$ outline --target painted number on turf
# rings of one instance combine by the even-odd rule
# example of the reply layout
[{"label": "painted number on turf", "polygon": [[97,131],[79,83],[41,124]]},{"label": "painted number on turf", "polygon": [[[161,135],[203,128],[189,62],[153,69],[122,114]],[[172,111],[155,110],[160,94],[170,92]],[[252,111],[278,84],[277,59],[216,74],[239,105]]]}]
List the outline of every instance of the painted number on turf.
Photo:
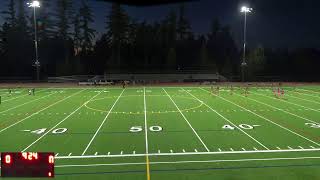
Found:
[{"label": "painted number on turf", "polygon": [[[52,132],[52,134],[60,134],[64,133],[69,129],[65,128],[57,128],[59,129],[54,129]],[[30,132],[32,133],[37,134],[39,135],[42,134],[46,132],[47,128],[43,128],[39,129],[36,130]]]},{"label": "painted number on turf", "polygon": [[[254,128],[254,126],[246,124],[240,124],[238,127],[242,129],[249,130],[255,129]],[[236,128],[233,126],[229,125],[225,125],[221,128],[228,130],[233,130]]]},{"label": "painted number on turf", "polygon": [[[133,126],[135,127],[131,127],[129,131],[135,133],[143,131],[143,130],[142,126]],[[152,126],[148,129],[152,132],[159,132],[163,130],[163,128],[159,126]]]},{"label": "painted number on turf", "polygon": [[312,128],[320,128],[320,124],[314,123],[305,123],[305,125],[310,126]]}]

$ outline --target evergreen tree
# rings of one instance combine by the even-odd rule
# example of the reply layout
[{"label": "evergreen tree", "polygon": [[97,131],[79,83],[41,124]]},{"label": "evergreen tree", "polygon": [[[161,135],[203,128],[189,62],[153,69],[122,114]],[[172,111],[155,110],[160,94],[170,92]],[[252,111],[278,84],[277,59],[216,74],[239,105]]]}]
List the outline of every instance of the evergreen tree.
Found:
[{"label": "evergreen tree", "polygon": [[179,16],[177,24],[177,39],[180,40],[184,40],[188,39],[192,36],[191,27],[190,23],[189,22],[186,17],[185,12],[185,6],[183,3],[180,7],[179,14]]},{"label": "evergreen tree", "polygon": [[118,64],[120,64],[121,56],[121,46],[126,43],[128,42],[128,37],[129,21],[129,17],[127,14],[118,3],[112,3],[112,8],[110,13],[107,17],[107,31],[108,41],[110,44],[112,48],[112,59]]},{"label": "evergreen tree", "polygon": [[16,23],[16,15],[15,4],[15,0],[9,0],[9,2],[6,9],[8,10],[0,12],[6,16],[4,18],[8,26],[9,25],[10,27],[14,27]]},{"label": "evergreen tree", "polygon": [[93,23],[94,21],[92,11],[88,4],[87,0],[82,0],[82,3],[79,14],[80,21],[80,27],[82,31],[82,36],[83,42],[82,40],[81,46],[82,50],[86,52],[92,50],[93,44],[92,42],[95,36],[95,30],[89,27],[90,23]]}]

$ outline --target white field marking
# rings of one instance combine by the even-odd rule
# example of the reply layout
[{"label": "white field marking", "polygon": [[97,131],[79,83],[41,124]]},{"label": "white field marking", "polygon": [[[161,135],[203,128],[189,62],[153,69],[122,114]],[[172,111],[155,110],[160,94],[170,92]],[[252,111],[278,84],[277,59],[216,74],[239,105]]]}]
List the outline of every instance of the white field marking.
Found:
[{"label": "white field marking", "polygon": [[111,153],[112,152],[108,152],[107,156],[108,154],[108,157]]},{"label": "white field marking", "polygon": [[286,146],[290,149],[294,149],[292,147],[288,146]]},{"label": "white field marking", "polygon": [[[214,109],[210,106],[203,102],[203,104],[213,111],[214,112],[225,120],[229,122],[231,124],[236,128],[246,135],[253,140],[266,149],[269,150],[269,148],[268,148],[263,144],[253,137],[247,133],[242,129],[236,125],[228,119]],[[189,93],[193,98],[199,101],[201,101],[201,100],[197,98],[197,97],[190,93]],[[201,88],[199,89],[202,89],[203,91],[207,91]],[[217,97],[220,97],[218,96],[214,95]],[[209,92],[208,90],[207,92]]]},{"label": "white field marking", "polygon": [[279,150],[281,150],[281,148],[279,147],[275,147]]},{"label": "white field marking", "polygon": [[173,153],[173,150],[170,150],[170,153]]},{"label": "white field marking", "polygon": [[314,110],[312,111],[320,112],[320,111],[319,111],[315,109],[311,108],[301,105],[287,101],[284,101],[286,100],[276,98],[261,94],[257,93],[253,93],[252,91],[253,94],[257,94],[258,95],[267,97],[273,99],[281,101],[294,105],[307,109]]},{"label": "white field marking", "polygon": [[93,155],[97,156],[98,154],[98,152],[97,152]]},{"label": "white field marking", "polygon": [[[146,101],[146,91],[144,86],[143,90],[144,98],[144,123],[145,129],[144,127],[145,131],[145,148],[147,159],[148,159],[149,150],[148,139],[148,129],[147,120],[147,116]],[[147,173],[149,173],[148,171]]]},{"label": "white field marking", "polygon": [[133,151],[133,154],[136,154],[136,151]]},{"label": "white field marking", "polygon": [[318,123],[309,119],[298,115],[287,111],[276,107],[265,103],[254,99],[249,97],[245,97],[241,95],[234,93],[237,95],[241,97],[249,99],[256,102],[267,106],[278,110],[286,113],[299,118],[306,120],[310,122],[316,123]]},{"label": "white field marking", "polygon": [[[93,99],[98,96],[101,92],[97,94],[89,99],[89,100],[85,102],[80,106],[76,109],[63,119],[54,126],[41,136],[28,146],[23,150],[21,151],[24,152],[39,141],[48,134],[55,129],[62,123],[65,121],[79,110]],[[83,90],[79,92],[85,91]]]},{"label": "white field marking", "polygon": [[210,151],[206,145],[198,134],[187,119],[180,109],[171,97],[164,88],[162,88],[163,90],[170,99],[177,109],[181,115],[187,123],[194,133],[198,139],[202,144],[203,145],[207,152],[211,152]]},{"label": "white field marking", "polygon": [[[252,150],[248,151],[232,151],[212,152],[196,152],[176,153],[149,153],[149,156],[155,156],[153,157],[162,156],[180,156],[199,155],[211,155],[230,154],[252,154],[271,153],[269,154],[276,153],[280,153],[299,152],[320,152],[320,148],[316,149],[295,149],[289,150],[291,149],[277,150],[260,150],[256,151]],[[60,156],[55,159],[86,159],[105,158],[114,158],[133,157],[144,157],[147,155],[145,154],[125,154],[123,155],[101,155],[93,156],[95,155],[75,156]]]},{"label": "white field marking", "polygon": [[304,149],[302,146],[298,146],[300,149]]},{"label": "white field marking", "polygon": [[79,91],[75,93],[60,100],[40,110],[20,120],[13,124],[12,124],[9,126],[1,130],[0,129],[0,133],[1,133],[6,130],[26,120],[27,119],[28,119],[33,116],[36,115],[41,112],[61,102],[67,99],[68,99],[73,96],[80,93],[81,92],[85,90],[80,90],[82,91]]},{"label": "white field marking", "polygon": [[291,92],[304,95],[307,96],[313,97],[320,98],[320,96],[316,96],[308,94],[298,92],[292,91]]},{"label": "white field marking", "polygon": [[219,152],[223,152],[222,151],[219,147],[219,150],[218,148]]},{"label": "white field marking", "polygon": [[3,113],[7,112],[13,109],[15,109],[22,106],[30,103],[44,98],[52,95],[56,93],[51,93],[51,94],[38,98],[31,101],[29,101],[25,103],[19,105],[8,109],[0,112],[0,114]]},{"label": "white field marking", "polygon": [[184,154],[186,152],[184,148],[183,150]]},{"label": "white field marking", "polygon": [[234,149],[232,148],[229,149],[232,151],[234,151]]},{"label": "white field marking", "polygon": [[111,112],[118,101],[123,93],[125,89],[123,89],[121,93],[116,100],[110,109],[102,122],[93,136],[84,150],[82,154],[83,155],[85,154],[88,149],[95,138],[106,121]]},{"label": "white field marking", "polygon": [[[260,161],[271,161],[290,160],[296,160],[315,159],[320,159],[320,157],[296,157],[292,158],[271,158],[251,159],[229,159],[215,160],[195,161],[175,161],[163,162],[165,161],[157,162],[150,162],[149,164],[155,165],[158,164],[178,164],[197,163],[209,163],[228,162],[241,162]],[[142,163],[124,163],[104,164],[89,164],[75,165],[77,164],[71,165],[57,165],[54,167],[58,168],[77,167],[89,167],[108,166],[128,166],[133,165],[131,166],[139,165],[143,165],[147,164],[144,162],[140,162]]]},{"label": "white field marking", "polygon": [[256,147],[252,148],[256,151],[258,151],[258,149]]},{"label": "white field marking", "polygon": [[123,155],[123,151],[121,151],[120,154]]},{"label": "white field marking", "polygon": [[56,152],[55,157],[58,157],[59,153],[57,153]]},{"label": "white field marking", "polygon": [[310,100],[298,97],[292,96],[287,94],[286,96],[287,96],[298,99],[310,102],[318,104],[320,104],[320,102]]},{"label": "white field marking", "polygon": [[246,149],[244,148],[241,149],[244,151],[246,151]]},{"label": "white field marking", "polygon": [[162,151],[158,150],[158,154],[162,153],[160,152]]},{"label": "white field marking", "polygon": [[[316,142],[301,135],[285,127],[281,126],[281,125],[274,122],[269,119],[254,112],[244,107],[237,104],[222,97],[218,96],[217,97],[222,99],[241,108],[265,120],[273,124],[279,126],[277,127],[281,127],[281,128],[286,130],[302,138],[319,146],[320,146],[320,144]],[[205,89],[204,91],[206,91]]]},{"label": "white field marking", "polygon": [[315,91],[311,90],[310,90],[299,88],[299,90],[307,91],[309,92],[318,93],[316,94],[320,93],[320,92]]},{"label": "white field marking", "polygon": [[[193,149],[196,151],[194,152],[198,152],[198,150],[197,149]],[[209,151],[208,150],[208,152],[209,152]]]},{"label": "white field marking", "polygon": [[[26,93],[25,95],[21,95],[13,98],[2,101],[3,102],[5,102],[13,100],[21,97],[27,96],[30,94]],[[44,89],[37,91],[39,92],[50,89],[52,88],[47,88],[49,89]]]},{"label": "white field marking", "polygon": [[311,146],[309,146],[313,149],[317,149],[315,147]]},{"label": "white field marking", "polygon": [[71,153],[70,152],[68,156],[71,156],[73,154]]}]

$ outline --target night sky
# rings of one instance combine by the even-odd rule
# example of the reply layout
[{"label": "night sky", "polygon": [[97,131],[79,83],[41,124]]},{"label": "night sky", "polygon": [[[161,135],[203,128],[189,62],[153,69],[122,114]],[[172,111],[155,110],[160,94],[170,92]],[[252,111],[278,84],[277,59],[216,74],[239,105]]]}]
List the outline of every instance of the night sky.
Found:
[{"label": "night sky", "polygon": [[[249,1],[243,0],[200,0],[196,2],[186,3],[186,12],[192,26],[193,31],[197,33],[205,33],[209,32],[210,24],[213,19],[218,18],[223,24],[232,26],[232,32],[238,45],[240,45],[242,41],[243,15],[239,12],[242,5],[246,4],[254,8],[254,12],[249,15],[248,20],[248,42],[250,47],[260,45],[267,47],[286,47],[290,48],[301,47],[311,47],[320,48],[320,0],[253,0]],[[163,19],[167,15],[170,10],[174,9],[178,10],[179,5],[166,5],[147,7],[133,7],[125,6],[126,11],[136,20],[141,21],[146,20],[150,22]],[[97,2],[93,0],[89,0],[95,16],[96,21],[93,25],[98,31],[98,38],[105,30],[105,26],[106,16],[110,9],[111,4],[102,2]],[[4,7],[8,0],[0,0],[0,7]],[[0,19],[1,25],[3,20]],[[76,4],[80,2],[78,0]]]}]

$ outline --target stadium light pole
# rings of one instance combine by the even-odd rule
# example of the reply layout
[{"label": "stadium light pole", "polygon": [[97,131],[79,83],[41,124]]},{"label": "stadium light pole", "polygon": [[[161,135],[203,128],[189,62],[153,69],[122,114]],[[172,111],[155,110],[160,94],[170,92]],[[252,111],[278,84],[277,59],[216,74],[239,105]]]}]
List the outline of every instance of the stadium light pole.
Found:
[{"label": "stadium light pole", "polygon": [[37,25],[36,12],[36,8],[40,8],[40,2],[35,0],[29,3],[26,4],[30,5],[28,6],[33,8],[34,22],[34,31],[35,35],[34,36],[35,40],[34,38],[35,48],[35,62],[33,66],[37,67],[36,68],[37,74],[37,81],[41,80],[40,79],[40,64],[38,56],[38,44],[37,29]]},{"label": "stadium light pole", "polygon": [[247,65],[246,60],[246,41],[247,25],[247,14],[252,12],[253,9],[245,6],[244,5],[241,9],[241,13],[244,13],[244,34],[243,51],[243,59],[241,64],[242,78],[242,82],[246,81],[245,80],[245,69]]}]

